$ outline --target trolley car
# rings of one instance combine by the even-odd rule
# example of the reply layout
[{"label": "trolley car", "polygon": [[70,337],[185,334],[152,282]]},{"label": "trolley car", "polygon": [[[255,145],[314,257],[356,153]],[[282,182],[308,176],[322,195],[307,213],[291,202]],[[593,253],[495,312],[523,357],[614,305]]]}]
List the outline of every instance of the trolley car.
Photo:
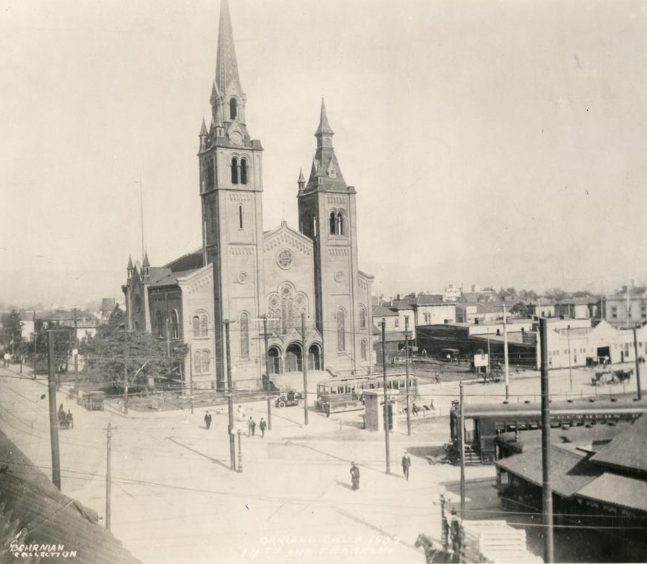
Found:
[{"label": "trolley car", "polygon": [[[317,384],[317,397],[315,404],[318,409],[326,413],[342,411],[347,411],[363,409],[364,405],[363,393],[366,390],[383,388],[383,376],[354,376],[334,378],[322,381]],[[387,388],[404,391],[406,387],[406,374],[388,374],[387,379]],[[409,394],[412,399],[416,397],[418,388],[417,383],[417,378],[409,374]]]},{"label": "trolley car", "polygon": [[[519,403],[488,404],[465,404],[464,411],[465,447],[479,456],[482,464],[492,463],[495,457],[495,437],[502,432],[532,430],[541,428],[541,403]],[[551,401],[550,408],[551,427],[575,426],[633,420],[647,412],[647,399],[640,400],[626,396],[618,396],[613,398],[588,398],[564,401]],[[458,402],[455,403],[450,414],[451,449],[458,450],[459,438],[460,414]]]}]

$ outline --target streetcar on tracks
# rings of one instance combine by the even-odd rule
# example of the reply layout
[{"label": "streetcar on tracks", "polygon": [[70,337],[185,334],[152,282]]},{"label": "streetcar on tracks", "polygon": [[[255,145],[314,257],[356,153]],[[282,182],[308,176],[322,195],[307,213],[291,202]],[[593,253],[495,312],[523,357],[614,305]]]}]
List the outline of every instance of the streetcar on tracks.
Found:
[{"label": "streetcar on tracks", "polygon": [[[493,404],[465,404],[464,409],[465,448],[479,455],[481,464],[491,464],[495,458],[495,437],[504,432],[532,430],[541,428],[541,406],[540,402],[504,403]],[[566,425],[570,427],[614,423],[620,421],[632,421],[647,412],[647,399],[639,400],[628,395],[623,395],[610,398],[586,398],[563,401],[550,401],[550,415],[551,427],[559,428]],[[447,445],[449,449],[457,450],[459,446],[460,412],[458,401],[455,401],[450,414],[450,427],[451,443]]]},{"label": "streetcar on tracks", "polygon": [[[364,390],[383,389],[383,376],[371,375],[363,375],[365,376],[337,377],[318,382],[317,387],[317,398],[315,402],[316,408],[325,413],[359,410],[364,408]],[[387,389],[406,391],[406,374],[387,374]],[[417,377],[409,374],[409,395],[413,400],[417,396],[418,386]]]}]

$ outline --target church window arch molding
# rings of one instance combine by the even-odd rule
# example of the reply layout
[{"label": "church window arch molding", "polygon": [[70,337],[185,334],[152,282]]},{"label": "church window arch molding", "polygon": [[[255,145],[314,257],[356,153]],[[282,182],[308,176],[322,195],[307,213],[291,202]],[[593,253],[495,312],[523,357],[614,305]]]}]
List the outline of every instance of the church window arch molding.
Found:
[{"label": "church window arch molding", "polygon": [[249,184],[248,183],[248,160],[245,156],[240,159],[240,184],[245,185]]},{"label": "church window arch molding", "polygon": [[367,360],[368,350],[368,345],[366,340],[362,340],[361,343],[361,360],[365,361]]},{"label": "church window arch molding", "polygon": [[231,160],[231,183],[235,185],[238,184],[239,174],[238,165],[239,167],[239,162],[238,157],[233,156]]},{"label": "church window arch molding", "polygon": [[367,310],[365,306],[364,305],[360,305],[359,319],[360,323],[360,328],[364,330],[367,326]]},{"label": "church window arch molding", "polygon": [[209,329],[208,317],[206,311],[202,310],[197,310],[193,313],[191,326],[192,328],[192,334],[194,338],[201,338],[208,337]]},{"label": "church window arch molding", "polygon": [[175,340],[179,339],[180,335],[179,326],[179,312],[174,308],[171,312],[170,323],[170,338]]}]

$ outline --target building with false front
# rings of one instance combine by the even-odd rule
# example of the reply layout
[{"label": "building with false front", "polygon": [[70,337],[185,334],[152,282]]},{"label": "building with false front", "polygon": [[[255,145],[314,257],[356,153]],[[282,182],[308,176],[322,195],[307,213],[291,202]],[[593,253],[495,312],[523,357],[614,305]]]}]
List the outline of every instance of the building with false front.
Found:
[{"label": "building with false front", "polygon": [[[215,81],[212,85],[210,127],[202,122],[198,158],[200,181],[198,193],[202,203],[203,247],[162,267],[153,267],[145,255],[141,268],[128,263],[128,280],[123,287],[131,329],[154,332],[161,339],[186,341],[192,351],[183,366],[175,367],[185,380],[189,374],[197,387],[225,389],[227,359],[225,321],[230,323],[230,358],[235,388],[259,388],[266,364],[263,317],[267,315],[269,369],[272,374],[300,371],[305,361],[311,370],[329,370],[336,374],[370,372],[372,339],[371,290],[373,278],[358,269],[356,190],[345,181],[333,144],[333,133],[323,100],[316,135],[316,148],[308,179],[299,173],[297,194],[299,221],[298,231],[285,224],[263,232],[263,148],[260,141],[251,137],[246,118],[247,99],[240,79],[227,0],[221,2]],[[302,314],[306,321],[305,348],[300,332]]]}]

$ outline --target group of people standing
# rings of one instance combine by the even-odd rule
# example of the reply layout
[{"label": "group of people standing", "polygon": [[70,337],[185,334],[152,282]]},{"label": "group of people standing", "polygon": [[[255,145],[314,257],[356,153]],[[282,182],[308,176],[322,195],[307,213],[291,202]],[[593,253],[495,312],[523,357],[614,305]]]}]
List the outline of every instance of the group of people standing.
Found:
[{"label": "group of people standing", "polygon": [[[250,417],[247,423],[248,433],[248,437],[252,437],[255,436],[256,428],[257,425],[253,418],[254,417]],[[261,418],[258,426],[261,433],[261,438],[264,438],[265,431],[267,428],[267,424],[264,418]],[[208,431],[211,427],[212,421],[212,416],[208,410],[204,417],[205,426]],[[244,417],[244,411],[242,406],[238,406],[238,419],[242,421]]]},{"label": "group of people standing", "polygon": [[74,423],[73,416],[69,408],[66,414],[63,404],[61,403],[58,411],[58,415],[59,427],[64,428],[74,428]]}]

